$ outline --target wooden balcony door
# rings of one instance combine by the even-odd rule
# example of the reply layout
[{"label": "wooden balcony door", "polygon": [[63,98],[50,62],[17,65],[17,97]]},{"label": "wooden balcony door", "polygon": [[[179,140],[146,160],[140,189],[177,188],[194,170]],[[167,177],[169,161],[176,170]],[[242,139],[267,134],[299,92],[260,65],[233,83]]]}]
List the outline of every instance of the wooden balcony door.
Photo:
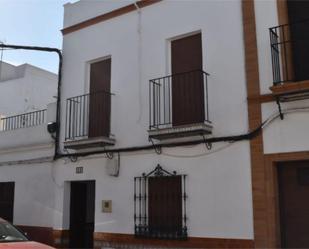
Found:
[{"label": "wooden balcony door", "polygon": [[[305,0],[287,0],[288,13],[289,23],[290,23],[289,27],[292,51],[292,57],[294,77],[295,81],[309,80],[309,20],[305,21],[303,20],[309,19],[309,1]],[[284,35],[287,36],[287,34]]]},{"label": "wooden balcony door", "polygon": [[110,133],[110,125],[111,103],[111,97],[110,93],[111,81],[111,58],[90,64],[90,80],[89,113],[89,130],[88,137],[109,137]]},{"label": "wooden balcony door", "polygon": [[203,122],[205,118],[203,75],[202,72],[197,72],[184,74],[182,73],[203,69],[202,56],[202,48],[201,33],[171,41],[171,52],[172,74],[174,75],[172,79],[172,116],[173,126],[176,126]]}]

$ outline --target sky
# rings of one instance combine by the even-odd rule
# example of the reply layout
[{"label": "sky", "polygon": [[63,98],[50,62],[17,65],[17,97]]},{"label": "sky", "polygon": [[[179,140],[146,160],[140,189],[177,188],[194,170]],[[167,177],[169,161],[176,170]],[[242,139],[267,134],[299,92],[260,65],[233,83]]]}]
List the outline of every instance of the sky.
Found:
[{"label": "sky", "polygon": [[[75,1],[65,0],[0,0],[0,41],[6,44],[23,45],[36,46],[53,47],[61,49],[62,45],[62,36],[60,30],[62,29],[63,19],[63,4]],[[58,58],[56,54],[52,53],[31,51],[12,50],[8,50],[3,52],[2,60],[17,65],[27,63],[40,67],[53,72],[57,73],[58,69]]]}]

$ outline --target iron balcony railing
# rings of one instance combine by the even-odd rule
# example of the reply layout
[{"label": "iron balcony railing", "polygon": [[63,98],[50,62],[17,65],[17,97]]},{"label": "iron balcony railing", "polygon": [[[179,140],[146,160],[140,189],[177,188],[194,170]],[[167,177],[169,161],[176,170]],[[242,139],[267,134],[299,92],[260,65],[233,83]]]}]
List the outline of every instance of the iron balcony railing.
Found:
[{"label": "iron balcony railing", "polygon": [[35,126],[42,124],[46,122],[46,109],[42,110],[40,110],[26,113],[7,117],[3,118],[1,118],[0,129],[2,131],[6,131]]},{"label": "iron balcony railing", "polygon": [[309,70],[302,68],[309,63],[309,38],[308,34],[309,30],[309,19],[298,22],[276,26],[269,29],[270,35],[271,54],[272,62],[273,84],[276,85],[288,82],[300,81],[303,77],[301,72],[307,71]]},{"label": "iron balcony railing", "polygon": [[65,136],[65,140],[74,140],[80,138],[94,137],[98,137],[102,136],[109,137],[110,133],[110,121],[111,103],[111,99],[112,93],[104,91],[99,91],[69,98],[66,101],[66,119]]},{"label": "iron balcony railing", "polygon": [[210,122],[209,117],[208,94],[208,85],[207,78],[209,74],[201,70],[195,70],[189,72],[179,73],[159,78],[153,79],[149,81],[149,116],[150,124],[149,126],[150,130],[189,124],[200,123],[207,121]]}]

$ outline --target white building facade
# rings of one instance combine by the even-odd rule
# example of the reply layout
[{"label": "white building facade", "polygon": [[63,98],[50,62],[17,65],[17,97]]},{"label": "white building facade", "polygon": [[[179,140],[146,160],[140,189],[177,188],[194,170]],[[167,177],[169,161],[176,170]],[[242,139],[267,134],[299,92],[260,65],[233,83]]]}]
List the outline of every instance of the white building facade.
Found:
[{"label": "white building facade", "polygon": [[[74,211],[73,195],[78,182],[92,181],[95,186],[94,201],[93,216],[87,218],[93,221],[95,247],[126,237],[132,244],[167,245],[162,238],[174,239],[169,245],[176,247],[198,246],[200,237],[205,245],[215,243],[217,238],[223,238],[221,243],[233,245],[251,245],[253,236],[249,141],[234,142],[204,143],[203,138],[230,136],[248,133],[247,104],[241,1],[223,2],[207,1],[203,2],[151,1],[113,3],[109,1],[93,2],[80,1],[65,5],[63,48],[63,79],[62,84],[60,144],[63,153],[77,153],[89,156],[72,158],[74,162],[58,160],[55,165],[57,184],[63,187],[56,193],[59,216],[55,223],[56,228],[71,230],[71,235],[80,231],[74,231]],[[180,202],[182,213],[180,228],[186,232],[164,231],[169,224],[153,224],[151,215],[163,220],[169,220],[168,202],[157,207],[151,207],[151,190],[139,189],[139,180],[144,186],[144,179],[137,178],[154,170],[158,164],[169,172],[175,171],[180,175],[186,175],[186,179],[181,181],[182,196]],[[110,127],[94,131],[96,125],[109,126],[98,118],[101,114],[110,123]],[[110,114],[101,106],[96,96],[105,99],[103,105],[110,105]],[[92,25],[89,19],[98,15],[101,20]],[[116,17],[105,20],[104,16],[119,12]],[[200,106],[204,107],[202,115],[194,113]],[[192,91],[200,103],[192,103]],[[177,146],[161,147],[160,144],[177,144]],[[217,13],[223,13],[224,19],[218,18]],[[176,90],[176,81],[183,87]],[[84,23],[85,28],[78,28],[79,23]],[[92,108],[96,108],[96,115],[92,116]],[[163,208],[162,214],[153,210]],[[114,176],[112,171],[117,171],[119,166],[119,173]],[[181,115],[191,111],[191,116]],[[138,199],[141,191],[144,199]],[[106,211],[104,205],[112,205]],[[151,188],[150,183],[146,183],[146,188]],[[160,189],[156,193],[160,199]],[[89,155],[94,150],[97,154]],[[176,91],[183,92],[176,95]]]},{"label": "white building facade", "polygon": [[[49,237],[45,242],[60,246],[87,248],[152,246],[182,248],[214,248],[231,247],[246,248],[306,246],[305,223],[297,223],[306,219],[307,170],[308,150],[307,115],[307,89],[305,60],[301,55],[306,55],[305,45],[292,45],[287,38],[304,41],[307,25],[295,30],[288,25],[271,28],[286,23],[290,24],[305,17],[300,10],[308,7],[292,1],[161,1],[83,1],[65,4],[63,36],[63,62],[60,94],[59,145],[54,161],[33,161],[34,149],[21,165],[3,165],[4,178],[16,182],[14,212],[14,223]],[[35,210],[36,220],[31,209],[19,211],[17,198],[24,193],[16,188],[18,183],[26,192],[28,183],[26,172],[34,178],[27,192]],[[19,179],[13,172],[22,170],[26,173]],[[291,232],[296,227],[300,230],[297,236]],[[299,215],[293,221],[289,214]],[[295,203],[292,209],[287,203]]]},{"label": "white building facade", "polygon": [[[31,226],[36,226],[49,227],[49,224],[53,221],[53,217],[48,214],[54,205],[53,200],[53,183],[50,177],[55,148],[54,144],[54,140],[47,130],[47,123],[56,121],[56,101],[55,97],[57,94],[57,75],[37,67],[27,64],[16,66],[1,61],[0,88],[0,164],[1,178],[0,182],[1,200],[1,217],[17,224],[31,235]],[[38,212],[43,216],[37,216]],[[33,239],[38,239],[34,235]]]},{"label": "white building facade", "polygon": [[[0,68],[0,85],[1,89],[0,96],[0,116],[9,116],[46,109],[48,103],[55,102],[57,93],[57,75],[45,70],[29,64],[24,64],[17,66],[2,61]],[[14,97],[14,102],[12,98],[12,97]]]}]

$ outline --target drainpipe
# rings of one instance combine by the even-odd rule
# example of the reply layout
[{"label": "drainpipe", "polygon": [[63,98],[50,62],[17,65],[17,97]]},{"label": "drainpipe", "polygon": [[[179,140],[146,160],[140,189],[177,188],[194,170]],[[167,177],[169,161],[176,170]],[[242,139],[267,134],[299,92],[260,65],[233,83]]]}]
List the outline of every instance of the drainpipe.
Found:
[{"label": "drainpipe", "polygon": [[138,35],[138,71],[139,69],[138,76],[138,83],[139,91],[138,89],[139,99],[139,113],[137,121],[137,123],[140,123],[142,118],[142,76],[142,33],[141,14],[141,8],[139,7],[137,2],[135,2],[134,5],[137,11],[138,15],[137,31]]}]

